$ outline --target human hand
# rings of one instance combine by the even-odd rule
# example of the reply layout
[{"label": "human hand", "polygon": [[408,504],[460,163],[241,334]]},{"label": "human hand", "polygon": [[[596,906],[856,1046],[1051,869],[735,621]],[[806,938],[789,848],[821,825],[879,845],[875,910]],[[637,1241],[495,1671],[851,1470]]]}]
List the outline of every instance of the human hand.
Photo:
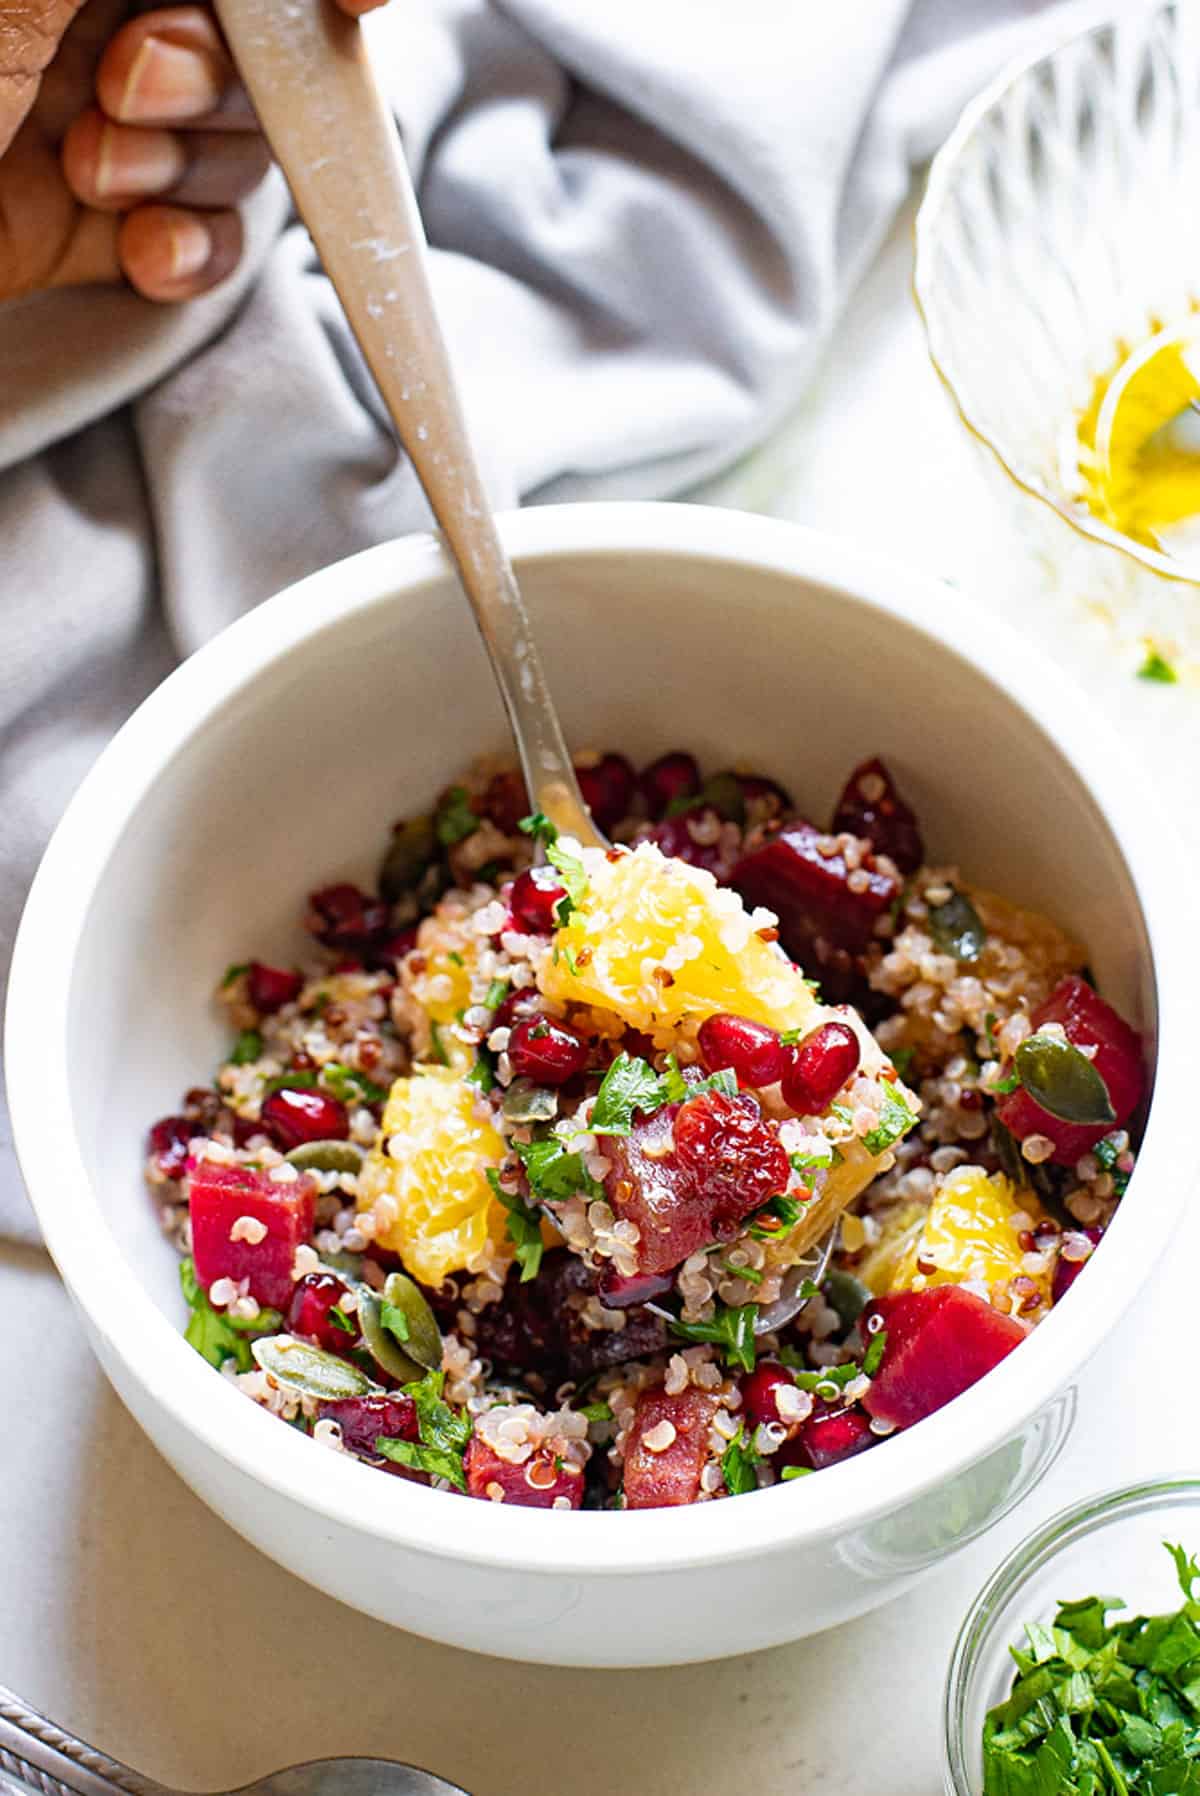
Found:
[{"label": "human hand", "polygon": [[[0,0],[0,301],[47,288],[125,280],[148,299],[173,302],[207,291],[232,272],[242,251],[242,226],[236,207],[263,179],[271,159],[210,7],[199,3],[137,11],[136,0]],[[382,0],[338,0],[344,11],[359,16]]]}]

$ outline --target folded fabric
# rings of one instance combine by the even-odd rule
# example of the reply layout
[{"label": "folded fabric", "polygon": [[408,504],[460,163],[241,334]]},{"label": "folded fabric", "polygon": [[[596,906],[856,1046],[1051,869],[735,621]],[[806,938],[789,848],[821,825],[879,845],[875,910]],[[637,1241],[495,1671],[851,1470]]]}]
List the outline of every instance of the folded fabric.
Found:
[{"label": "folded fabric", "polygon": [[[586,9],[568,0],[397,0],[370,22],[375,55],[418,182],[440,306],[496,502],[677,494],[746,451],[795,403],[845,295],[866,264],[907,188],[912,165],[929,154],[969,91],[1019,48],[1093,15],[1096,7],[1004,0],[850,0],[830,9],[782,0],[617,0]],[[276,176],[250,205],[250,253],[227,287],[183,309],[157,308],[124,291],[63,291],[0,308],[0,587],[6,651],[0,663],[0,951],[4,962],[35,860],[69,793],[110,732],[177,659],[273,590],[336,558],[429,521],[328,285]],[[10,1151],[0,1143],[0,1234],[33,1236]]]}]

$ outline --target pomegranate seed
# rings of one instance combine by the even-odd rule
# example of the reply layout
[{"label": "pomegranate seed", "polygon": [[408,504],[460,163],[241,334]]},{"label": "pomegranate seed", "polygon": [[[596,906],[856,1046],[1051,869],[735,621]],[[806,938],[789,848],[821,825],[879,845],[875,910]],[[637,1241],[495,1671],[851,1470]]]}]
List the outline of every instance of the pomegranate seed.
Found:
[{"label": "pomegranate seed", "polygon": [[303,975],[299,972],[276,968],[253,960],[248,971],[248,993],[251,1004],[263,1015],[272,1014],[297,997],[303,985]]},{"label": "pomegranate seed", "polygon": [[550,870],[538,868],[522,872],[514,881],[509,898],[510,909],[515,922],[525,932],[539,934],[551,934],[556,926],[555,912],[558,904],[566,895],[565,889]]},{"label": "pomegranate seed", "polygon": [[184,1116],[175,1115],[163,1118],[154,1124],[149,1132],[148,1147],[158,1169],[166,1179],[174,1180],[182,1177],[188,1158],[188,1144],[193,1136],[202,1132],[195,1122]]},{"label": "pomegranate seed", "polygon": [[516,769],[496,774],[488,784],[483,797],[482,806],[484,814],[504,834],[515,835],[520,822],[531,810],[524,779]]},{"label": "pomegranate seed", "polygon": [[[1065,1260],[1060,1253],[1056,1261],[1051,1290],[1052,1303],[1057,1304],[1072,1287],[1079,1274],[1089,1262],[1091,1256],[1083,1260]],[[1103,1231],[1094,1226],[1081,1231],[1094,1246],[1101,1240]]]},{"label": "pomegranate seed", "polygon": [[700,790],[700,771],[693,756],[681,752],[672,752],[662,756],[643,770],[638,779],[638,787],[651,818],[660,819],[670,804],[695,796]]},{"label": "pomegranate seed", "polygon": [[545,1016],[536,1016],[518,1023],[512,1030],[507,1050],[515,1075],[529,1078],[540,1084],[559,1085],[583,1071],[589,1056],[589,1045],[586,1037],[571,1025]]},{"label": "pomegranate seed", "polygon": [[285,1151],[309,1142],[347,1138],[350,1131],[345,1106],[328,1094],[312,1089],[286,1087],[270,1093],[261,1105],[261,1123],[277,1147]]},{"label": "pomegranate seed", "polygon": [[731,1069],[742,1085],[760,1089],[780,1081],[789,1065],[790,1057],[775,1030],[766,1025],[731,1014],[718,1014],[705,1020],[698,1033],[698,1041],[704,1065],[708,1071]]},{"label": "pomegranate seed", "polygon": [[353,953],[374,947],[390,928],[389,906],[378,899],[373,899],[351,883],[339,883],[313,892],[309,899],[316,921],[311,927],[318,940],[328,947]]},{"label": "pomegranate seed", "polygon": [[609,831],[628,814],[635,787],[635,776],[629,761],[617,754],[606,754],[595,766],[575,768],[582,795],[598,828],[603,831]]},{"label": "pomegranate seed", "polygon": [[794,1387],[795,1381],[793,1374],[778,1362],[764,1361],[757,1364],[754,1371],[742,1380],[741,1389],[743,1409],[751,1429],[767,1423],[779,1425],[781,1419],[775,1400],[775,1392],[782,1387]]},{"label": "pomegranate seed", "polygon": [[823,1112],[858,1068],[861,1052],[857,1036],[847,1024],[833,1021],[817,1027],[792,1050],[791,1064],[783,1075],[782,1092],[785,1103],[798,1115],[815,1115]]},{"label": "pomegranate seed", "polygon": [[332,1272],[320,1271],[308,1274],[297,1282],[287,1318],[290,1332],[306,1337],[328,1351],[343,1354],[359,1345],[359,1331],[356,1321],[350,1312],[342,1311],[351,1325],[350,1332],[341,1327],[332,1314],[334,1309],[341,1308],[350,1288]]}]

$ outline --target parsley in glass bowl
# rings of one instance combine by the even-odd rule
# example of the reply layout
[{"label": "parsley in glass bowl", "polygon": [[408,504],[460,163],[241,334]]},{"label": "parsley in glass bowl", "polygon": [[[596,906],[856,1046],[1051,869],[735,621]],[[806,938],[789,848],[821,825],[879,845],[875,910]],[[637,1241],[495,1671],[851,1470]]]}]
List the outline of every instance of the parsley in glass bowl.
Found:
[{"label": "parsley in glass bowl", "polygon": [[[944,1698],[945,1789],[948,1796],[1057,1796],[1064,1790],[1086,1789],[1098,1796],[1141,1796],[1144,1791],[1200,1792],[1200,1545],[1200,1478],[1162,1479],[1093,1496],[1060,1512],[1010,1554],[975,1600],[955,1643]],[[1165,1771],[1188,1761],[1181,1781]],[[1129,1625],[1143,1617],[1157,1618],[1144,1627]]]}]

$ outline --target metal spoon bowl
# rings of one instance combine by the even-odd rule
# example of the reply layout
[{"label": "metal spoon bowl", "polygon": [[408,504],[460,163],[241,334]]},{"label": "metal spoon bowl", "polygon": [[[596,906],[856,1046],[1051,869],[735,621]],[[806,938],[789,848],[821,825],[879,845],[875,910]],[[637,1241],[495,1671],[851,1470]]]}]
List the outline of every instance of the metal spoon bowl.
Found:
[{"label": "metal spoon bowl", "polygon": [[[138,1773],[73,1736],[31,1708],[10,1691],[0,1685],[0,1793],[27,1796],[30,1791],[46,1796],[185,1796]],[[229,1796],[470,1796],[464,1789],[426,1771],[389,1760],[345,1757],[312,1761],[283,1769],[239,1788]]]}]

